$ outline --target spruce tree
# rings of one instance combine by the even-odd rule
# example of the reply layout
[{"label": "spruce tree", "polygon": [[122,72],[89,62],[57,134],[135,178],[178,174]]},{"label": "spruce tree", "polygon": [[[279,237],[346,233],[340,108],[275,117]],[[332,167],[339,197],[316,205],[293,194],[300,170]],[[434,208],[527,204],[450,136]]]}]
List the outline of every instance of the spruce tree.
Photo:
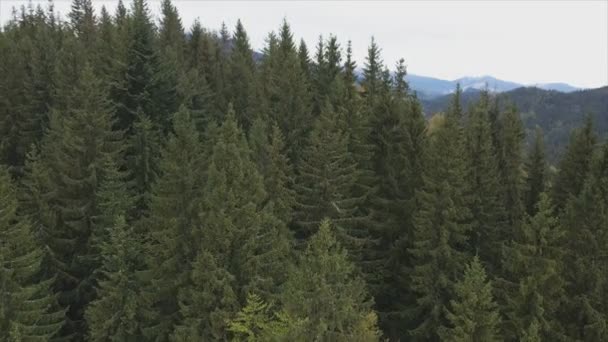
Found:
[{"label": "spruce tree", "polygon": [[328,219],[339,228],[338,238],[355,256],[367,237],[362,230],[361,223],[366,219],[358,209],[362,202],[362,198],[353,195],[354,187],[358,179],[358,169],[356,163],[348,149],[348,135],[344,130],[344,123],[331,106],[327,105],[315,123],[310,136],[309,144],[303,153],[296,182],[296,211],[295,215],[296,231],[296,237],[301,240],[308,238],[315,232],[322,219]]},{"label": "spruce tree", "polygon": [[539,335],[542,339],[555,340],[562,338],[563,332],[557,319],[557,311],[564,299],[564,281],[562,275],[562,250],[560,245],[563,232],[557,221],[552,215],[553,208],[547,195],[543,193],[540,197],[535,216],[528,218],[515,232],[513,240],[504,250],[503,266],[507,280],[501,280],[502,286],[507,289],[503,310],[506,314],[507,318],[504,323],[505,338],[516,340],[521,338],[535,321],[538,326]]},{"label": "spruce tree", "polygon": [[101,270],[101,278],[98,284],[98,290],[97,299],[90,303],[86,311],[86,317],[89,327],[89,338],[93,341],[145,341],[143,333],[143,324],[148,317],[143,316],[147,313],[144,308],[148,306],[147,299],[142,293],[143,283],[140,276],[145,266],[143,248],[140,238],[133,228],[126,224],[124,216],[115,217],[115,224],[109,228],[107,240],[101,244],[100,249],[103,258]]},{"label": "spruce tree", "polygon": [[200,213],[204,182],[203,174],[204,162],[198,134],[187,110],[183,108],[174,115],[173,132],[162,152],[159,167],[160,176],[152,188],[150,202],[150,215],[140,223],[141,229],[145,229],[148,236],[147,257],[147,265],[150,270],[151,284],[146,290],[152,298],[152,310],[157,317],[156,321],[148,322],[147,327],[148,334],[165,338],[170,334],[173,325],[177,322],[179,310],[177,298],[178,291],[187,281],[190,270],[190,265],[198,253],[201,241],[200,224]]},{"label": "spruce tree", "polygon": [[491,127],[489,119],[489,94],[484,92],[479,102],[471,108],[467,120],[466,133],[466,140],[467,180],[470,193],[469,206],[472,215],[471,228],[471,246],[472,252],[477,252],[491,274],[499,267],[501,258],[500,251],[505,228],[505,214],[502,201],[502,194],[500,186],[500,175],[492,143]]},{"label": "spruce tree", "polygon": [[264,183],[267,194],[266,202],[272,206],[275,216],[287,224],[291,222],[293,211],[295,204],[294,179],[292,166],[285,154],[285,145],[282,132],[277,125],[272,125],[270,134],[264,120],[260,119],[255,120],[250,133],[249,142],[253,155],[253,159],[257,164],[259,172],[264,178]]},{"label": "spruce tree", "polygon": [[585,341],[602,340],[608,337],[608,328],[606,324],[608,317],[608,302],[605,295],[608,288],[606,249],[608,241],[608,143],[604,143],[600,152],[594,158],[586,181],[580,193],[569,201],[565,208],[561,223],[565,233],[565,254],[563,267],[569,271],[564,273],[567,283],[566,289],[568,301],[567,305],[563,313],[562,320],[568,328],[568,334],[571,338]]},{"label": "spruce tree", "polygon": [[346,341],[375,341],[379,339],[379,333],[376,326],[375,315],[371,308],[371,302],[365,288],[365,282],[356,275],[355,267],[349,259],[346,250],[341,247],[334,236],[331,222],[325,219],[321,224],[317,232],[311,239],[297,266],[289,271],[289,275],[281,296],[285,311],[297,319],[305,319],[304,329],[307,333],[307,339],[317,340]]},{"label": "spruce tree", "polygon": [[445,311],[453,294],[454,285],[468,260],[467,247],[467,239],[470,229],[469,221],[470,217],[466,199],[465,164],[461,156],[463,152],[463,137],[457,115],[452,112],[447,115],[442,124],[431,133],[429,144],[426,155],[422,189],[417,193],[418,207],[414,220],[413,244],[410,251],[413,262],[410,288],[416,295],[417,306],[413,308],[412,321],[414,328],[410,331],[414,340],[438,340],[437,332],[439,327],[447,324]]},{"label": "spruce tree", "polygon": [[227,97],[232,104],[240,125],[247,131],[253,122],[253,112],[252,114],[254,95],[254,88],[255,66],[253,58],[253,52],[250,45],[248,36],[240,20],[238,20],[232,40],[233,47],[230,56],[228,80],[229,87]]},{"label": "spruce tree", "polygon": [[210,157],[205,186],[202,218],[203,222],[202,234],[206,248],[216,259],[218,264],[236,277],[235,293],[243,300],[249,292],[254,292],[267,298],[274,294],[284,278],[283,269],[285,265],[289,244],[285,225],[273,215],[272,207],[265,206],[266,193],[263,179],[251,158],[251,151],[243,134],[237,124],[234,112],[230,110],[218,133],[217,139]]},{"label": "spruce tree", "polygon": [[[511,106],[502,114],[501,129],[501,151],[499,151],[499,169],[501,172],[501,181],[503,194],[504,208],[507,214],[507,222],[512,229],[516,229],[517,225],[521,224],[524,217],[525,210],[524,203],[524,196],[523,148],[524,131],[520,116],[515,107]],[[509,232],[505,231],[503,236],[501,236],[500,240],[508,240]]]},{"label": "spruce tree", "polygon": [[189,277],[191,285],[183,288],[179,295],[181,321],[175,328],[170,340],[178,342],[215,340],[227,340],[228,335],[227,326],[229,320],[239,308],[239,301],[234,289],[235,285],[235,277],[219,264],[211,253],[205,250],[201,250],[192,265],[192,270]]},{"label": "spruce tree", "polygon": [[268,108],[268,115],[282,130],[287,148],[287,156],[294,165],[298,165],[312,123],[311,106],[311,96],[308,83],[294,44],[291,30],[287,22],[283,22],[279,34],[275,41],[269,41],[269,47],[265,56],[263,68],[261,72],[261,86],[264,90],[263,97]]},{"label": "spruce tree", "polygon": [[541,194],[547,190],[547,166],[545,158],[545,150],[543,134],[541,129],[537,127],[536,129],[534,143],[531,148],[526,161],[526,194],[525,199],[526,203],[526,211],[528,215],[533,216],[536,214],[536,208]]},{"label": "spruce tree", "polygon": [[56,298],[52,290],[52,279],[41,278],[42,264],[45,253],[29,222],[17,216],[17,203],[16,190],[6,169],[3,165],[0,170],[0,242],[0,307],[0,339],[4,341],[46,341],[53,337],[60,329],[64,322],[65,312],[57,307]]},{"label": "spruce tree", "polygon": [[591,167],[591,163],[597,140],[592,118],[590,116],[586,118],[584,126],[576,130],[571,134],[570,141],[566,150],[558,165],[558,172],[552,188],[552,197],[557,211],[561,212],[571,198],[577,196],[581,191],[589,173]]},{"label": "spruce tree", "polygon": [[93,275],[99,266],[95,257],[92,237],[97,227],[92,222],[97,213],[97,193],[106,174],[106,161],[110,160],[119,163],[122,146],[121,133],[112,130],[113,122],[112,111],[99,79],[95,77],[91,68],[85,66],[69,100],[69,110],[63,113],[54,112],[50,121],[50,126],[43,141],[39,161],[35,158],[25,180],[26,188],[24,196],[25,210],[36,224],[40,224],[44,242],[50,251],[49,264],[44,266],[51,272],[56,273],[54,288],[59,293],[59,303],[69,309],[67,313],[68,320],[62,332],[64,336],[80,337],[86,330],[83,316],[86,305],[94,298]]},{"label": "spruce tree", "polygon": [[470,264],[466,267],[463,278],[455,284],[455,295],[454,299],[450,300],[450,308],[447,313],[447,317],[450,323],[448,327],[441,327],[439,334],[442,341],[456,341],[460,342],[469,341],[502,341],[499,332],[500,317],[497,305],[493,299],[492,290],[492,283],[488,280],[484,269],[478,257],[474,257]]}]

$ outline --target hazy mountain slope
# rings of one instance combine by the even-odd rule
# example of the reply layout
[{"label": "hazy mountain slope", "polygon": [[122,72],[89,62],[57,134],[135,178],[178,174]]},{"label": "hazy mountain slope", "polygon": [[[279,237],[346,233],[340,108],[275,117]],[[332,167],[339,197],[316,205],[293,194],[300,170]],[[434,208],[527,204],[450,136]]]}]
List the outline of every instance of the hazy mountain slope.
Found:
[{"label": "hazy mountain slope", "polygon": [[[581,125],[586,115],[593,115],[598,133],[603,137],[608,137],[608,87],[564,93],[551,90],[545,90],[534,87],[522,87],[498,95],[501,105],[511,102],[515,104],[522,114],[522,119],[528,133],[532,133],[537,125],[544,130],[549,159],[554,162],[567,144],[571,130]],[[423,108],[427,117],[448,107],[451,95],[446,95],[431,100],[422,99]],[[478,99],[479,91],[465,91],[462,97],[462,101],[465,107],[470,103]]]}]

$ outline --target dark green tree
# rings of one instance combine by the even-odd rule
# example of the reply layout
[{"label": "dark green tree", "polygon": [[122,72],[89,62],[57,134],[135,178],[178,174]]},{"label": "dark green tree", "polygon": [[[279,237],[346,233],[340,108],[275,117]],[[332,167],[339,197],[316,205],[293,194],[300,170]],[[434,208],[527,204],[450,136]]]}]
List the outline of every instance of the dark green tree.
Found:
[{"label": "dark green tree", "polygon": [[229,87],[227,97],[232,104],[240,125],[247,131],[253,122],[254,117],[252,111],[254,107],[252,102],[255,99],[254,92],[255,66],[253,58],[253,52],[249,42],[248,36],[240,20],[236,24],[235,32],[232,38],[232,50],[230,55],[228,79],[227,79]]},{"label": "dark green tree", "polygon": [[568,334],[572,339],[588,341],[602,340],[608,337],[608,327],[606,323],[608,316],[608,303],[605,294],[608,289],[607,262],[606,246],[608,242],[608,144],[604,143],[600,151],[593,160],[587,179],[580,193],[569,201],[564,212],[561,224],[565,232],[565,254],[563,267],[568,271],[563,273],[567,283],[566,290],[568,301],[562,320],[568,329]]},{"label": "dark green tree", "polygon": [[143,247],[141,239],[132,227],[127,225],[123,216],[116,216],[115,224],[109,228],[107,240],[101,244],[100,249],[103,259],[97,297],[87,308],[85,315],[89,326],[89,338],[93,341],[144,341],[143,324],[146,320],[147,297],[142,294],[143,283],[140,277],[145,267]]},{"label": "dark green tree", "polygon": [[441,124],[431,132],[429,144],[426,155],[422,189],[418,193],[418,209],[414,218],[413,242],[410,252],[413,259],[413,267],[410,286],[412,291],[416,294],[416,305],[412,314],[414,327],[411,331],[411,336],[416,340],[438,340],[438,327],[448,324],[446,313],[449,301],[453,296],[454,286],[468,261],[467,237],[470,230],[470,214],[466,201],[465,160],[460,157],[463,153],[463,134],[455,114],[448,113]]},{"label": "dark green tree", "polygon": [[310,136],[309,144],[303,153],[296,182],[296,211],[295,215],[296,231],[296,237],[301,240],[308,238],[314,233],[323,219],[329,219],[339,230],[338,237],[343,245],[356,255],[366,239],[361,223],[366,219],[358,209],[362,202],[362,198],[354,196],[353,191],[358,178],[358,169],[356,163],[348,149],[349,138],[344,129],[344,123],[331,106],[327,105],[315,122],[313,130]]},{"label": "dark green tree", "polygon": [[502,341],[499,333],[500,315],[498,311],[498,306],[493,299],[492,290],[492,283],[488,280],[484,269],[478,257],[474,257],[470,264],[466,267],[463,277],[455,285],[455,298],[450,301],[450,308],[447,313],[447,317],[450,323],[449,326],[441,327],[439,333],[442,341],[452,341],[456,342],[473,341],[477,342],[488,341]]},{"label": "dark green tree", "polygon": [[49,263],[45,266],[48,271],[56,274],[54,288],[59,295],[59,303],[69,309],[67,313],[68,320],[61,334],[67,336],[74,334],[75,339],[85,334],[86,328],[83,316],[86,305],[94,298],[93,275],[99,266],[95,257],[92,237],[97,227],[93,223],[94,217],[98,214],[97,203],[97,193],[106,175],[105,167],[109,159],[118,165],[121,158],[122,140],[121,133],[112,130],[114,120],[112,110],[102,86],[90,67],[85,65],[68,103],[70,109],[65,112],[53,112],[49,129],[44,137],[39,160],[34,160],[25,180],[26,188],[24,196],[25,206],[24,210],[29,213],[33,223],[41,225],[42,239],[49,251]]},{"label": "dark green tree", "polygon": [[543,134],[541,129],[537,127],[534,142],[528,154],[526,162],[526,187],[525,191],[526,211],[528,215],[533,216],[536,214],[536,209],[541,193],[546,192],[547,188],[548,175],[547,174],[547,166],[545,158],[545,150]]},{"label": "dark green tree", "polygon": [[3,166],[0,170],[0,238],[0,291],[0,338],[4,341],[47,341],[59,331],[64,322],[65,312],[57,307],[56,299],[52,289],[52,280],[40,279],[44,251],[33,231],[28,221],[17,217],[17,203],[16,190],[12,183],[7,169]]},{"label": "dark green tree", "polygon": [[544,340],[559,340],[562,336],[561,324],[557,320],[557,311],[564,299],[564,281],[562,275],[562,250],[560,241],[563,236],[563,231],[556,220],[552,215],[553,209],[547,195],[543,193],[537,206],[537,215],[528,218],[516,231],[512,241],[504,250],[504,258],[503,265],[507,280],[500,280],[508,291],[503,310],[507,316],[504,327],[505,337],[510,340],[517,340],[523,338],[526,331],[536,322],[539,335]]},{"label": "dark green tree", "polygon": [[[524,129],[518,112],[514,106],[510,106],[502,115],[501,128],[501,150],[498,155],[504,204],[504,208],[507,214],[507,224],[514,229],[523,221],[525,211],[524,202],[524,187],[525,183],[523,165],[524,161],[523,156],[523,149]],[[504,230],[504,235],[500,237],[500,240],[507,240],[512,233]]]},{"label": "dark green tree", "polygon": [[469,207],[471,211],[471,238],[470,243],[472,252],[478,253],[490,274],[494,274],[500,264],[501,257],[500,253],[503,235],[506,228],[500,183],[500,174],[498,168],[498,161],[493,148],[491,127],[489,119],[490,102],[488,93],[484,92],[479,102],[470,109],[467,118],[467,125],[465,129],[466,139],[467,182],[470,193],[469,198]]},{"label": "dark green tree", "polygon": [[323,220],[316,234],[311,238],[305,251],[302,255],[297,266],[290,270],[288,278],[281,295],[285,311],[294,318],[305,320],[304,329],[309,339],[315,340],[348,341],[375,341],[379,339],[379,332],[376,326],[376,316],[371,307],[372,303],[366,291],[364,281],[358,277],[353,263],[349,260],[346,250],[342,248],[335,238],[330,220]]},{"label": "dark green tree", "polygon": [[183,108],[175,114],[173,122],[173,132],[162,151],[159,166],[159,177],[152,187],[150,202],[150,215],[140,223],[141,229],[145,229],[148,236],[147,261],[150,272],[151,283],[147,291],[152,299],[152,308],[157,320],[149,323],[146,328],[149,335],[165,338],[171,333],[172,326],[178,321],[179,306],[177,298],[178,290],[186,284],[190,271],[190,265],[198,253],[201,243],[200,218],[201,202],[203,198],[204,178],[203,174],[204,164],[202,148],[196,128],[193,124],[188,111]]},{"label": "dark green tree", "polygon": [[205,249],[212,253],[220,266],[235,276],[236,286],[234,291],[243,302],[248,292],[253,292],[268,298],[277,292],[277,288],[283,281],[285,264],[289,247],[286,228],[283,222],[275,217],[271,206],[265,206],[267,197],[264,185],[264,181],[251,157],[251,151],[243,133],[238,126],[233,111],[229,111],[225,121],[220,128],[209,162],[205,187],[202,218],[203,224],[202,232]]},{"label": "dark green tree", "polygon": [[597,142],[597,137],[594,129],[592,117],[588,116],[583,127],[574,131],[571,136],[570,141],[566,150],[558,165],[558,173],[555,179],[552,189],[552,197],[557,211],[561,212],[571,198],[577,196],[581,191],[590,171],[592,158]]}]

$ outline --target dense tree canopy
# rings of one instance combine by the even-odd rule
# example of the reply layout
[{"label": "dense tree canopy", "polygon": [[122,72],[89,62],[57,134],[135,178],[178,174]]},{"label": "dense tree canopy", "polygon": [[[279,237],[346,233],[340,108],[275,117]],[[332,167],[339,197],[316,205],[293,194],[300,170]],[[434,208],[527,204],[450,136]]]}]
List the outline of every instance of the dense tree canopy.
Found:
[{"label": "dense tree canopy", "polygon": [[49,8],[23,6],[0,31],[0,341],[359,341],[606,341],[608,336],[608,145],[599,139],[591,117],[576,131],[558,164],[545,156],[546,141],[540,129],[527,147],[520,112],[511,104],[498,104],[496,93],[483,90],[475,102],[467,102],[458,86],[447,110],[425,120],[420,101],[407,82],[406,60],[384,61],[379,43],[372,38],[360,73],[351,43],[329,33],[309,48],[284,19],[258,52],[241,20],[234,27],[206,28],[197,20],[187,29],[171,0],[162,0],[157,21],[145,0],[119,1],[117,7],[96,12],[92,0],[75,0],[65,19]]}]

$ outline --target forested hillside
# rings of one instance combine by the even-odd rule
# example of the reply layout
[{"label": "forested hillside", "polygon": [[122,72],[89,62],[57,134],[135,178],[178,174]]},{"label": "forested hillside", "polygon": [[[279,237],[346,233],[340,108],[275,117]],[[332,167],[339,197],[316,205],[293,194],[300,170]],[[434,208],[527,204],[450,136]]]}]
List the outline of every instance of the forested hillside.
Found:
[{"label": "forested hillside", "polygon": [[[372,38],[358,79],[350,44],[327,32],[313,48],[295,39],[288,23],[277,18],[277,31],[269,33],[263,53],[255,58],[246,30],[240,22],[235,27],[207,28],[197,21],[186,29],[170,0],[163,0],[160,22],[153,21],[146,0],[119,1],[115,11],[94,13],[91,0],[74,0],[68,17],[58,17],[51,8],[20,8],[0,32],[0,341],[600,341],[608,341],[608,143],[597,135],[592,118],[562,125],[571,137],[555,173],[548,173],[543,129],[537,129],[529,148],[525,147],[526,121],[552,127],[559,124],[539,110],[535,117],[484,92],[466,106],[458,90],[443,113],[425,121],[421,104],[407,85],[405,61],[383,61],[381,49]],[[552,113],[570,113],[571,105],[553,101]]]},{"label": "forested hillside", "polygon": [[[536,127],[540,127],[544,133],[546,142],[548,159],[551,164],[556,164],[566,148],[570,134],[573,129],[582,125],[587,116],[591,116],[595,123],[596,132],[602,137],[608,137],[608,87],[576,91],[568,93],[540,89],[532,87],[526,88],[522,87],[496,95],[502,107],[513,104],[519,109],[526,132],[528,145],[532,143]],[[427,116],[443,111],[448,107],[452,96],[448,95],[428,100],[422,99],[423,109]],[[481,92],[473,90],[463,92],[462,101],[465,107],[479,99]]]}]

